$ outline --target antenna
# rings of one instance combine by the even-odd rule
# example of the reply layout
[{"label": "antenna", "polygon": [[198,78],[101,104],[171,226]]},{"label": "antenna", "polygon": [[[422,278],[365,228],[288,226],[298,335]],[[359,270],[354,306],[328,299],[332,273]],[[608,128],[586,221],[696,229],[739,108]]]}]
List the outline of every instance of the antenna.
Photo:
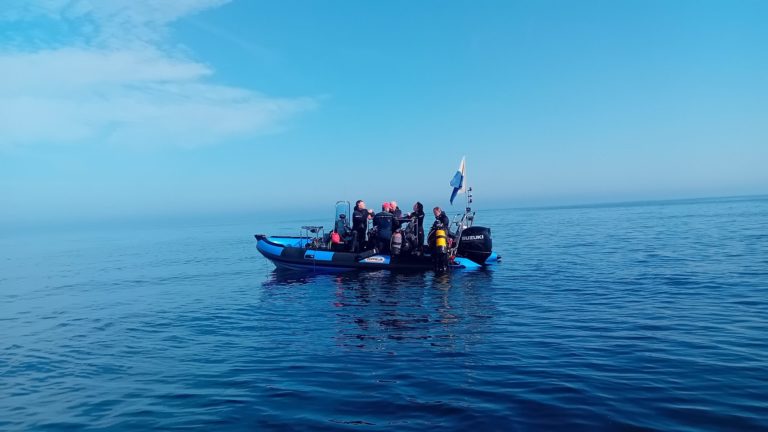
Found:
[{"label": "antenna", "polygon": [[471,204],[473,203],[472,194],[472,189],[471,187],[467,187],[465,195],[466,195],[466,212],[470,212],[471,210]]}]

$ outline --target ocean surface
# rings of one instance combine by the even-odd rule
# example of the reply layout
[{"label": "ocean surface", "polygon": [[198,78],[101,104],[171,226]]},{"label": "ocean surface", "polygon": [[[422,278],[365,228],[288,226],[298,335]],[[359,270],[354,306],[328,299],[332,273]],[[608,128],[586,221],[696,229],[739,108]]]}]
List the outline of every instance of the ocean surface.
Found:
[{"label": "ocean surface", "polygon": [[477,224],[492,227],[495,247],[505,261],[492,269],[446,275],[373,273],[330,275],[277,272],[256,250],[253,233],[294,234],[300,224],[320,222],[330,227],[333,211],[320,220],[262,220],[242,217],[190,222],[153,222],[58,229],[7,229],[0,233],[0,431],[140,430],[344,430],[369,431],[484,430],[517,431],[560,430],[768,431],[768,197],[757,197],[531,209],[491,210],[478,213]]}]

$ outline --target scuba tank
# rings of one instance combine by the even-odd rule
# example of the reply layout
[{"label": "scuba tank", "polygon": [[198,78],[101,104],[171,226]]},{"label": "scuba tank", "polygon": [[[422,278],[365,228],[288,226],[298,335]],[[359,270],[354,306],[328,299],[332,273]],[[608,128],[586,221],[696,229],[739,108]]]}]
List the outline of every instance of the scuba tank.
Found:
[{"label": "scuba tank", "polygon": [[438,253],[447,253],[447,236],[445,230],[441,228],[438,228],[435,233],[435,246]]},{"label": "scuba tank", "polygon": [[398,255],[400,254],[403,242],[403,236],[400,230],[396,230],[392,235],[391,242],[391,247],[390,247],[392,255]]},{"label": "scuba tank", "polygon": [[436,272],[443,272],[448,270],[448,238],[445,229],[441,226],[437,227],[435,231],[435,251],[433,257],[435,269]]}]

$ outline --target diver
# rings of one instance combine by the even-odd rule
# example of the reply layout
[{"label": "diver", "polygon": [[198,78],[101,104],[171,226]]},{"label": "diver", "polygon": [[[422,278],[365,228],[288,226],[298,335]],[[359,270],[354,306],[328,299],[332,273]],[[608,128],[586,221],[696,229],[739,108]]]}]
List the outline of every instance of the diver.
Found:
[{"label": "diver", "polygon": [[358,200],[356,203],[352,218],[353,222],[352,229],[352,235],[353,239],[352,246],[352,252],[358,252],[365,249],[367,245],[366,238],[368,227],[368,220],[373,219],[373,212],[366,208],[366,203],[362,200]]},{"label": "diver", "polygon": [[450,225],[450,221],[448,217],[444,211],[438,206],[433,208],[433,213],[436,219],[436,222],[440,222],[446,229],[446,230],[450,231],[449,229]]},{"label": "diver", "polygon": [[397,201],[392,200],[390,203],[391,208],[390,211],[394,216],[397,220],[403,219],[403,213],[401,209],[399,207]]},{"label": "diver", "polygon": [[449,248],[448,238],[446,234],[446,229],[440,224],[435,230],[435,239],[432,254],[433,267],[436,273],[441,273],[447,271],[450,265]]},{"label": "diver", "polygon": [[413,211],[410,215],[411,221],[415,229],[413,230],[417,241],[416,248],[418,252],[422,251],[424,243],[424,222],[425,214],[423,208],[423,204],[417,201],[413,207]]},{"label": "diver", "polygon": [[453,237],[450,231],[450,221],[448,217],[444,211],[439,207],[433,207],[433,213],[435,217],[435,220],[430,230],[428,237],[428,243],[430,248],[434,253],[434,246],[436,231],[440,229],[444,230],[449,240]]},{"label": "diver", "polygon": [[449,267],[450,256],[449,258],[451,244],[450,221],[448,217],[440,207],[434,207],[433,212],[435,219],[428,237],[428,241],[435,271],[439,273],[446,271]]},{"label": "diver", "polygon": [[388,201],[382,204],[382,211],[373,217],[373,222],[374,230],[376,231],[375,238],[376,247],[380,253],[389,253],[392,234],[400,225],[391,212],[391,205]]}]

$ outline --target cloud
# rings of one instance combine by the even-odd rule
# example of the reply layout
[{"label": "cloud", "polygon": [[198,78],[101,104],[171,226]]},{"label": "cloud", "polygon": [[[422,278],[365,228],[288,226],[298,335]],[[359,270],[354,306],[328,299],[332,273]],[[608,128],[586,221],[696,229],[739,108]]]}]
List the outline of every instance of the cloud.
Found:
[{"label": "cloud", "polygon": [[37,0],[12,3],[12,7],[6,8],[0,19],[24,29],[40,22],[58,23],[65,30],[54,30],[44,35],[29,33],[29,42],[19,39],[0,50],[0,65],[4,78],[0,83],[0,145],[18,145],[36,143],[60,143],[103,142],[121,145],[171,145],[196,146],[250,136],[274,129],[284,120],[316,105],[313,98],[271,98],[253,90],[212,83],[214,71],[207,65],[188,58],[177,49],[166,46],[168,25],[179,18],[224,4],[227,0],[182,0],[166,1],[144,0]]},{"label": "cloud", "polygon": [[65,27],[66,30],[56,35],[58,41],[63,35],[67,39],[97,45],[122,47],[127,44],[146,43],[160,43],[165,35],[168,25],[177,19],[228,3],[231,0],[48,0],[3,0],[6,5],[4,11],[0,13],[0,19],[12,22],[44,22],[55,27]]}]

